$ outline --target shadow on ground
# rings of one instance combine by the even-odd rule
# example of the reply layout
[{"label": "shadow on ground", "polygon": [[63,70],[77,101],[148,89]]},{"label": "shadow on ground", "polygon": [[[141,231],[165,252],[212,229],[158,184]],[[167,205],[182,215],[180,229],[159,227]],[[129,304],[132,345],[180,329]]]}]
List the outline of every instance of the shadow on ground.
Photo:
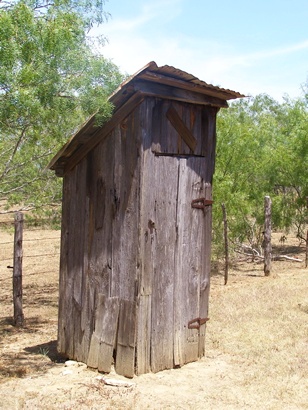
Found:
[{"label": "shadow on ground", "polygon": [[38,355],[42,355],[48,357],[52,362],[57,363],[64,363],[67,359],[66,357],[61,354],[57,351],[57,340],[53,340],[46,343],[41,344],[33,346],[27,347],[23,350],[31,354]]}]

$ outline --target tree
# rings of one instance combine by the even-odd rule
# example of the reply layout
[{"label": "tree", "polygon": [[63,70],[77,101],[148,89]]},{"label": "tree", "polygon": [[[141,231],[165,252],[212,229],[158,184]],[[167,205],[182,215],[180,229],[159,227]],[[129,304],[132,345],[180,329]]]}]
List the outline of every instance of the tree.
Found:
[{"label": "tree", "polygon": [[272,186],[273,206],[274,210],[273,217],[275,225],[280,228],[288,229],[292,227],[296,227],[297,235],[302,239],[306,239],[305,227],[308,223],[308,210],[307,206],[308,190],[308,176],[307,172],[308,154],[308,107],[307,102],[303,99],[298,99],[293,101],[287,99],[283,105],[283,114],[280,118],[280,132],[277,136],[277,140],[274,154],[268,164],[267,169],[269,176],[268,183]]},{"label": "tree", "polygon": [[229,110],[224,110],[219,114],[218,121],[217,155],[213,189],[215,202],[219,205],[214,208],[214,234],[217,252],[220,252],[218,245],[223,243],[222,238],[222,218],[219,204],[224,202],[228,211],[229,218],[229,233],[231,241],[238,243],[248,242],[252,246],[257,247],[261,245],[263,226],[263,197],[269,195],[272,200],[272,217],[274,229],[289,229],[296,226],[298,235],[304,239],[304,230],[307,220],[308,177],[305,166],[308,162],[308,121],[307,100],[299,98],[293,101],[287,98],[280,104],[266,95],[260,95],[253,98],[241,100],[232,104]]},{"label": "tree", "polygon": [[0,198],[6,200],[8,205],[19,205],[26,208],[43,209],[47,205],[59,204],[61,193],[59,182],[52,173],[44,170],[50,158],[85,119],[99,110],[98,118],[102,122],[111,116],[112,108],[107,101],[107,97],[123,79],[117,67],[102,56],[92,51],[93,40],[87,36],[89,28],[104,21],[106,14],[103,10],[103,1],[94,2],[74,0],[42,1],[25,0],[5,2],[0,9],[0,149],[1,153],[0,166]]}]

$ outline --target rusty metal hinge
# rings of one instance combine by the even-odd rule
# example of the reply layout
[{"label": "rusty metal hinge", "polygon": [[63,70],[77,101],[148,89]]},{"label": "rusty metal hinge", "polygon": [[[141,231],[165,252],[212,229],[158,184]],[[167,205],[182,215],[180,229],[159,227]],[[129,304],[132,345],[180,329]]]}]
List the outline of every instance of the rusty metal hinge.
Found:
[{"label": "rusty metal hinge", "polygon": [[205,198],[197,198],[199,199],[192,200],[191,204],[192,208],[203,209],[207,206],[209,206],[213,204],[213,201]]},{"label": "rusty metal hinge", "polygon": [[188,322],[188,329],[199,329],[201,325],[205,324],[209,319],[210,318],[199,318],[201,317],[193,319],[192,320]]}]

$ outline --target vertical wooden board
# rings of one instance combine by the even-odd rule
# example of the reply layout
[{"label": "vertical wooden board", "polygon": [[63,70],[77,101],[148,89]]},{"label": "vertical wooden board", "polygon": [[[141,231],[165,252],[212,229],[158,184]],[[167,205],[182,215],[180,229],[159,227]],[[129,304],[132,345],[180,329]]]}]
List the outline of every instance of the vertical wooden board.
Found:
[{"label": "vertical wooden board", "polygon": [[[204,231],[203,249],[202,256],[202,267],[200,281],[200,298],[199,313],[201,318],[208,318],[209,301],[210,281],[211,259],[211,252],[212,230],[212,207],[210,206],[205,208],[205,212],[204,217],[205,218]],[[205,353],[205,341],[206,323],[200,327],[199,342],[199,357],[203,357]],[[210,183],[205,183],[205,198],[212,200],[212,187]]]},{"label": "vertical wooden board", "polygon": [[197,146],[195,152],[196,155],[205,156],[206,154],[206,146],[203,145],[203,139],[201,123],[201,115],[203,107],[201,106],[191,105],[190,112],[191,129],[193,134],[197,140]]},{"label": "vertical wooden board", "polygon": [[86,293],[87,297],[85,301],[84,306],[83,312],[84,317],[81,318],[81,323],[85,323],[84,338],[84,350],[85,358],[84,362],[87,363],[88,356],[89,352],[91,338],[95,327],[95,314],[96,308],[98,301],[98,290],[95,286],[91,278],[87,278],[85,285],[86,287]]},{"label": "vertical wooden board", "polygon": [[191,203],[193,199],[204,197],[205,193],[204,182],[204,172],[205,162],[203,158],[180,159],[179,178],[178,209],[177,215],[178,242],[175,274],[175,305],[174,309],[175,323],[175,343],[174,347],[175,355],[175,364],[181,365],[198,359],[199,347],[199,331],[196,329],[188,329],[188,323],[192,320],[198,318],[200,314],[199,310],[200,298],[200,288],[203,266],[203,250],[204,231],[205,227],[203,210],[191,208]]},{"label": "vertical wooden board", "polygon": [[150,295],[152,290],[152,281],[153,259],[152,255],[153,249],[153,241],[155,233],[155,229],[150,225],[154,220],[154,210],[155,194],[154,189],[151,189],[155,176],[152,174],[155,167],[155,156],[151,150],[152,142],[156,138],[154,130],[151,127],[156,119],[152,116],[157,102],[153,99],[146,99],[140,107],[140,116],[143,120],[141,130],[142,145],[141,149],[140,182],[140,202],[139,206],[140,220],[139,239],[140,255],[140,276],[138,279],[138,294],[143,295]]},{"label": "vertical wooden board", "polygon": [[142,144],[141,151],[141,161],[140,202],[140,211],[139,242],[139,257],[137,273],[137,301],[138,305],[137,318],[136,355],[136,374],[142,374],[150,371],[150,350],[151,328],[151,302],[152,284],[153,260],[153,240],[155,235],[155,231],[151,226],[150,220],[154,220],[154,206],[148,206],[154,203],[154,196],[153,189],[148,189],[152,181],[152,172],[155,156],[151,151],[152,138],[155,133],[155,127],[152,129],[155,124],[154,117],[152,122],[153,107],[155,106],[155,100],[147,98],[140,106]]},{"label": "vertical wooden board", "polygon": [[[182,115],[181,117],[183,122],[191,132],[193,128],[193,116],[191,115],[194,110],[193,109],[193,104],[183,103],[181,104],[182,110]],[[197,145],[195,148],[193,152],[192,151],[188,145],[183,141],[181,154],[188,155],[193,154],[197,155]],[[192,136],[196,139],[196,137],[192,131]]]},{"label": "vertical wooden board", "polygon": [[97,297],[98,293],[102,293],[109,297],[110,289],[110,280],[112,265],[111,259],[112,237],[113,195],[113,144],[110,137],[98,145],[93,152],[87,156],[88,165],[87,170],[87,183],[86,189],[87,193],[86,202],[86,225],[84,231],[85,240],[84,253],[84,279],[82,287],[84,300],[81,315],[81,328],[83,333],[82,346],[86,363],[88,355],[94,327],[94,313],[98,302]]},{"label": "vertical wooden board", "polygon": [[209,164],[211,155],[212,147],[212,140],[210,136],[210,130],[209,126],[211,119],[209,113],[209,108],[208,106],[204,106],[202,107],[201,116],[201,131],[200,129],[202,144],[201,151],[206,154],[207,167],[209,167]]},{"label": "vertical wooden board", "polygon": [[207,177],[206,180],[212,183],[212,180],[215,167],[215,161],[216,139],[216,117],[218,109],[215,107],[204,107],[202,115],[202,128],[204,133],[203,148],[202,148],[206,153],[206,173]]},{"label": "vertical wooden board", "polygon": [[[91,287],[91,283],[89,283],[89,243],[91,232],[90,222],[91,204],[91,200],[88,194],[88,178],[87,176],[86,191],[86,196],[84,205],[85,219],[85,224],[83,232],[84,236],[83,255],[83,268],[82,291],[82,303],[80,315],[80,332],[82,335],[82,339],[80,345],[80,350],[82,353],[82,359],[79,360],[86,363],[88,355],[92,332],[93,332],[93,320],[94,310],[89,308],[90,304],[90,300],[89,289]],[[89,159],[88,161],[88,168],[89,166]],[[93,287],[93,281],[92,284]]]},{"label": "vertical wooden board", "polygon": [[136,338],[136,369],[135,369],[137,376],[151,371],[150,358],[151,360],[151,295],[140,295],[138,299],[137,320],[138,325],[136,331],[137,331]]},{"label": "vertical wooden board", "polygon": [[161,120],[165,125],[164,130],[162,137],[164,144],[164,148],[163,152],[176,154],[181,153],[185,150],[186,146],[185,142],[182,139],[178,132],[167,117],[167,113],[169,108],[173,108],[181,119],[183,120],[183,112],[185,112],[183,108],[183,104],[166,100],[164,103],[164,107]]},{"label": "vertical wooden board", "polygon": [[94,368],[98,368],[99,371],[110,373],[113,359],[113,352],[115,345],[118,322],[119,308],[119,302],[118,298],[109,298],[102,294],[98,294],[98,301],[95,313],[95,328],[91,338],[89,353],[87,359],[87,366]]},{"label": "vertical wooden board", "polygon": [[80,350],[82,353],[82,358],[79,360],[86,363],[88,354],[93,327],[92,311],[88,310],[88,294],[89,266],[89,255],[88,251],[89,235],[89,225],[90,203],[90,199],[87,195],[85,203],[85,221],[84,234],[83,267],[82,292],[82,303],[80,315],[80,333],[82,336]]},{"label": "vertical wooden board", "polygon": [[82,302],[82,287],[84,271],[84,260],[85,252],[87,252],[87,247],[85,244],[85,228],[87,224],[86,217],[86,184],[87,162],[85,159],[79,163],[77,169],[77,178],[76,195],[74,199],[76,201],[75,216],[73,221],[74,225],[74,231],[73,245],[74,249],[72,251],[74,258],[72,262],[74,274],[73,277],[74,283],[73,294],[74,302],[81,310]]},{"label": "vertical wooden board", "polygon": [[75,266],[74,262],[76,229],[75,223],[76,213],[76,200],[75,198],[76,194],[77,172],[77,167],[64,177],[67,179],[69,198],[68,197],[69,204],[69,212],[67,216],[68,225],[67,226],[67,269],[63,285],[64,287],[64,292],[60,292],[63,294],[65,309],[61,313],[63,334],[65,335],[65,345],[63,353],[73,360],[74,356],[74,296],[74,270]]},{"label": "vertical wooden board", "polygon": [[171,120],[166,117],[169,109],[175,110],[179,117],[197,141],[197,145],[194,151],[194,155],[202,155],[201,115],[201,108],[192,104],[166,100],[162,101],[157,99],[153,111],[153,136],[152,151],[160,153],[176,155],[188,155],[192,154],[191,150],[177,130]]},{"label": "vertical wooden board", "polygon": [[74,199],[76,202],[74,222],[75,226],[74,231],[73,244],[73,248],[72,252],[74,256],[73,267],[73,314],[71,319],[74,324],[74,359],[78,361],[85,361],[86,353],[84,347],[83,339],[84,333],[81,328],[81,313],[84,308],[83,305],[85,302],[83,294],[83,285],[85,280],[86,268],[84,264],[87,250],[86,237],[87,215],[86,208],[86,199],[87,165],[87,161],[85,157],[78,165],[76,177],[77,180],[76,195]]},{"label": "vertical wooden board", "polygon": [[152,254],[153,262],[152,278],[151,315],[151,366],[153,373],[173,366],[173,315],[175,254],[176,232],[176,211],[178,176],[178,159],[170,157],[154,157],[154,165],[151,176],[152,178],[146,186],[151,187],[154,193],[153,202],[147,204],[151,229],[154,234],[152,244],[153,250]]},{"label": "vertical wooden board", "polygon": [[116,212],[113,225],[112,275],[111,291],[111,295],[118,295],[124,299],[134,300],[136,296],[136,290],[138,251],[139,215],[140,168],[140,136],[141,132],[139,122],[139,107],[137,107],[133,113],[126,119],[127,123],[127,128],[122,129],[119,125],[115,131],[115,138],[116,142],[115,147],[114,183],[117,200]]},{"label": "vertical wooden board", "polygon": [[112,267],[110,287],[110,296],[120,296],[120,270],[122,265],[121,256],[121,240],[122,218],[122,211],[121,207],[123,198],[121,198],[122,190],[122,179],[123,171],[122,154],[121,150],[122,148],[121,133],[120,128],[118,125],[113,132],[113,136],[115,144],[114,147],[114,158],[113,181],[113,212],[112,235]]},{"label": "vertical wooden board", "polygon": [[143,148],[145,152],[149,147],[154,152],[162,152],[161,141],[162,143],[162,123],[161,118],[163,101],[159,99],[154,99],[153,97],[152,101],[154,105],[150,106],[149,99],[146,99],[142,105],[142,109],[146,105],[150,111],[151,109],[151,114],[147,113],[148,114],[148,118],[150,122],[147,124],[151,124],[151,128],[148,133],[143,140],[145,144]]},{"label": "vertical wooden board", "polygon": [[89,239],[88,249],[89,259],[88,263],[89,267],[89,279],[99,292],[109,295],[110,291],[110,281],[112,265],[112,229],[114,209],[113,173],[114,161],[114,149],[112,133],[105,141],[97,146],[93,155],[92,174],[92,178],[90,182],[92,188],[89,194],[92,207],[89,226],[93,232]]},{"label": "vertical wooden board", "polygon": [[66,353],[66,314],[69,310],[67,306],[68,301],[66,297],[66,293],[68,272],[69,232],[70,199],[71,196],[70,191],[70,181],[69,176],[65,176],[63,180],[62,211],[61,237],[60,256],[59,279],[59,296],[58,319],[58,349],[60,353]]},{"label": "vertical wooden board", "polygon": [[135,368],[135,356],[136,334],[136,302],[128,300],[121,300],[120,307],[119,322],[117,340],[116,354],[115,369],[117,373],[122,375],[126,377],[133,377]]},{"label": "vertical wooden board", "polygon": [[111,371],[111,367],[113,360],[113,353],[116,346],[116,340],[117,334],[119,313],[120,307],[119,299],[115,297],[106,299],[106,308],[104,313],[104,317],[100,341],[100,344],[98,360],[98,370],[104,372],[108,373]]}]

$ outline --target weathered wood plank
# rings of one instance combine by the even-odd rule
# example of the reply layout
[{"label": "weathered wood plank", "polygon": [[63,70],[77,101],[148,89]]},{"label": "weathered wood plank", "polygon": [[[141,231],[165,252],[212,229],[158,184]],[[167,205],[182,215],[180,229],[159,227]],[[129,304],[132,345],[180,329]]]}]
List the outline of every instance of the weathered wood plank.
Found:
[{"label": "weathered wood plank", "polygon": [[135,368],[135,357],[136,335],[136,302],[128,300],[121,300],[120,306],[119,323],[117,338],[115,369],[117,373],[122,375],[126,377],[133,377]]},{"label": "weathered wood plank", "polygon": [[134,86],[136,91],[142,92],[146,95],[180,101],[194,104],[211,105],[221,107],[229,107],[226,101],[222,99],[215,97],[194,92],[194,91],[182,89],[159,83],[154,83],[140,79],[140,80],[135,81]]},{"label": "weathered wood plank", "polygon": [[62,345],[61,352],[65,354],[70,358],[74,359],[74,306],[73,302],[74,282],[74,238],[76,238],[76,223],[76,191],[78,166],[67,176],[64,186],[64,193],[67,199],[65,210],[63,216],[64,230],[62,224],[62,239],[63,243],[61,252],[62,256],[60,263],[60,268],[59,313],[59,345]]},{"label": "weathered wood plank", "polygon": [[171,106],[168,110],[166,115],[168,119],[188,146],[192,152],[193,154],[197,145],[197,140],[193,135],[186,125],[182,120],[174,108]]},{"label": "weathered wood plank", "polygon": [[69,231],[69,226],[70,204],[70,189],[69,176],[63,180],[62,211],[61,233],[60,256],[59,292],[58,320],[58,349],[60,353],[66,353],[65,349],[66,343],[66,338],[65,323],[67,310],[66,305],[67,305],[66,294],[66,283],[68,275],[68,259]]},{"label": "weathered wood plank", "polygon": [[112,135],[96,147],[92,160],[92,171],[88,183],[88,194],[90,203],[89,220],[89,230],[88,247],[87,251],[89,256],[88,267],[88,275],[91,286],[95,286],[99,292],[109,296],[110,294],[112,263],[112,236],[114,209],[114,192],[113,179],[114,157],[114,141]]},{"label": "weathered wood plank", "polygon": [[73,254],[72,264],[73,274],[72,283],[73,281],[73,291],[72,296],[73,300],[72,307],[72,320],[74,324],[74,334],[73,338],[74,348],[74,359],[78,361],[85,361],[85,352],[83,340],[83,333],[81,329],[81,317],[84,306],[85,300],[83,296],[83,292],[85,277],[85,253],[87,249],[86,238],[86,228],[87,224],[86,215],[86,194],[87,172],[87,161],[81,161],[78,165],[76,178],[78,182],[76,188],[74,201],[76,201],[75,216],[73,221],[74,225],[74,234],[71,239],[70,250]]},{"label": "weathered wood plank", "polygon": [[136,342],[137,346],[136,369],[136,374],[143,374],[151,371],[150,363],[151,343],[151,301],[153,270],[153,250],[152,246],[155,234],[155,230],[151,227],[149,211],[149,204],[154,204],[154,196],[153,189],[142,189],[142,187],[146,187],[148,183],[151,183],[151,176],[155,158],[150,149],[153,139],[160,134],[160,127],[161,121],[156,121],[155,112],[153,108],[156,104],[156,101],[152,99],[146,99],[140,107],[141,110],[140,115],[140,123],[143,143],[141,149],[142,166],[141,164],[140,201],[139,253],[137,284],[137,300],[138,304],[137,315],[137,331]]},{"label": "weathered wood plank", "polygon": [[95,329],[91,338],[90,348],[87,360],[87,364],[89,367],[96,368],[100,371],[110,373],[113,359],[113,352],[115,345],[118,324],[119,306],[119,298],[109,298],[102,294],[98,294],[98,301],[95,314]]},{"label": "weathered wood plank", "polygon": [[[199,314],[201,318],[208,318],[209,299],[210,283],[211,259],[211,252],[212,230],[212,206],[207,206],[204,211],[204,236],[202,242],[202,269],[200,273],[200,291]],[[199,338],[199,349],[198,356],[203,357],[205,353],[205,345],[206,323],[200,327]],[[210,183],[206,182],[204,187],[205,191],[204,198],[211,200],[212,198],[212,187]],[[208,174],[206,180],[212,176]]]},{"label": "weathered wood plank", "polygon": [[[205,148],[207,143],[206,139],[209,133],[208,127],[208,123],[204,124],[204,117],[207,121],[208,110],[212,111],[212,107],[205,107],[188,104],[184,104],[180,102],[156,99],[156,100],[151,99],[156,102],[153,109],[152,123],[152,151],[158,154],[175,155],[192,155],[192,150],[196,156],[204,156],[207,151]],[[172,112],[177,119],[174,120],[175,126],[172,123]],[[202,113],[206,112],[206,116]],[[175,125],[180,123],[180,126]],[[185,137],[188,143],[185,142]]]},{"label": "weathered wood plank", "polygon": [[152,173],[146,186],[150,186],[154,193],[153,202],[147,204],[145,212],[147,212],[147,227],[142,227],[149,230],[149,236],[154,233],[152,241],[152,278],[151,315],[152,319],[151,330],[151,369],[154,372],[173,367],[173,313],[174,291],[174,266],[176,234],[176,210],[178,175],[178,159],[170,157],[158,157],[154,156],[154,168],[150,169]]},{"label": "weathered wood plank", "polygon": [[203,143],[202,148],[202,152],[206,152],[206,173],[208,182],[212,183],[213,173],[214,175],[215,163],[216,139],[216,117],[218,110],[216,107],[207,107],[203,109],[201,122]]},{"label": "weathered wood plank", "polygon": [[140,162],[141,136],[139,110],[138,108],[127,118],[125,124],[116,128],[114,133],[115,137],[114,191],[115,193],[115,213],[113,225],[113,251],[111,295],[119,295],[122,299],[135,300],[136,294],[137,266],[138,262],[139,208],[140,178]]},{"label": "weathered wood plank", "polygon": [[136,344],[137,348],[136,357],[136,369],[135,369],[137,376],[151,371],[151,306],[151,294],[147,295],[140,295],[138,299],[137,322],[138,323],[137,327]]},{"label": "weathered wood plank", "polygon": [[155,73],[148,71],[146,71],[139,76],[143,79],[155,83],[164,84],[169,86],[173,86],[179,88],[189,90],[191,91],[194,87],[196,92],[217,98],[217,94],[218,92],[222,99],[230,100],[230,93],[221,89],[217,90],[213,90],[213,86],[209,85],[208,87],[198,85],[193,83],[189,81],[183,81],[178,78],[174,78],[170,76],[166,76],[161,74]]},{"label": "weathered wood plank", "polygon": [[179,185],[177,215],[178,241],[175,274],[175,293],[177,296],[174,307],[175,317],[175,364],[181,365],[198,359],[199,332],[198,329],[188,329],[188,323],[194,319],[200,317],[199,307],[200,301],[200,283],[203,267],[202,262],[204,231],[204,214],[202,210],[198,209],[192,209],[191,204],[192,200],[199,198],[204,196],[204,176],[205,160],[201,158],[180,159],[179,176]]}]

